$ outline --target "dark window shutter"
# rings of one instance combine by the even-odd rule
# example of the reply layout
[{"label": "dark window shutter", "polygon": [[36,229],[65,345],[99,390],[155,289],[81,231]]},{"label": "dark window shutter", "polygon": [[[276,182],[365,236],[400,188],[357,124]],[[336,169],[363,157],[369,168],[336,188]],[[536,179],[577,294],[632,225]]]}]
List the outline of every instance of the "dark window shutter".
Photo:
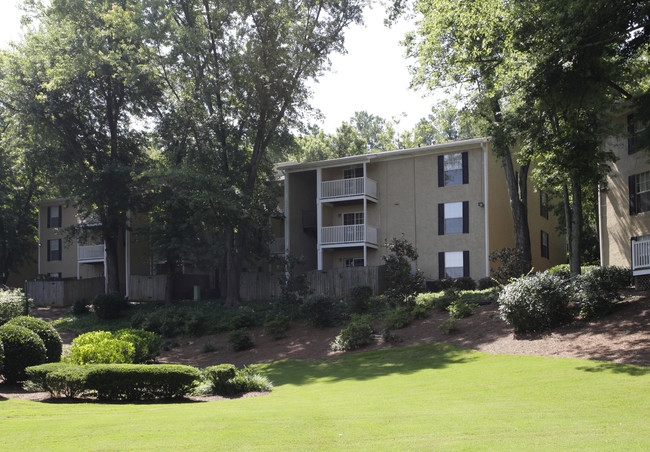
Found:
[{"label": "dark window shutter", "polygon": [[444,235],[445,231],[444,226],[444,204],[440,203],[438,205],[438,235]]},{"label": "dark window shutter", "polygon": [[469,203],[468,201],[464,201],[462,205],[463,225],[463,233],[469,233]]},{"label": "dark window shutter", "polygon": [[635,175],[631,175],[628,179],[629,189],[629,209],[630,215],[634,215],[637,213],[636,198],[636,192]]},{"label": "dark window shutter", "polygon": [[633,154],[635,151],[634,147],[635,143],[635,133],[634,120],[634,116],[635,115],[631,114],[627,116],[627,121],[628,143],[628,154]]},{"label": "dark window shutter", "polygon": [[48,207],[47,210],[47,228],[51,228],[51,207]]},{"label": "dark window shutter", "polygon": [[438,253],[439,263],[439,279],[444,279],[445,277],[445,256],[444,252],[440,252]]},{"label": "dark window shutter", "polygon": [[468,152],[463,152],[462,155],[462,174],[463,184],[468,184],[469,180],[468,163]]},{"label": "dark window shutter", "polygon": [[444,158],[441,154],[438,157],[438,187],[443,187],[444,185]]},{"label": "dark window shutter", "polygon": [[470,275],[469,251],[463,251],[463,276],[465,277],[469,277]]},{"label": "dark window shutter", "polygon": [[62,260],[62,239],[58,239],[58,253],[56,259],[57,260]]},{"label": "dark window shutter", "polygon": [[47,242],[47,261],[50,261],[51,259],[51,242],[49,239]]}]

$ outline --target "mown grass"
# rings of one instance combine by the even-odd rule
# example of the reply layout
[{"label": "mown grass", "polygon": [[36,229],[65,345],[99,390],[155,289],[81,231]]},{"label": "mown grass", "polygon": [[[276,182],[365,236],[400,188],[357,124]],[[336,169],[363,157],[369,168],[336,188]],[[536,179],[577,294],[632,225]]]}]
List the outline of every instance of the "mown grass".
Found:
[{"label": "mown grass", "polygon": [[79,404],[41,403],[18,400],[0,401],[0,450],[419,450],[650,450],[650,368],[581,360],[483,354],[444,344],[427,344],[408,347],[354,354],[327,360],[288,360],[264,365],[259,368],[276,385],[273,393],[266,396],[205,403],[143,404]]}]

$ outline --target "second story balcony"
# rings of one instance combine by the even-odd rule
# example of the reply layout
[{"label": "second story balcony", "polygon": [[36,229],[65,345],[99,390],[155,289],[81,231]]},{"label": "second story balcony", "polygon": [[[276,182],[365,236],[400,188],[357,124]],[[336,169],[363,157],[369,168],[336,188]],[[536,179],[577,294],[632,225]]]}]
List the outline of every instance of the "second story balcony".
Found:
[{"label": "second story balcony", "polygon": [[646,236],[644,237],[639,237],[632,240],[632,269],[635,275],[650,274],[650,236]]},{"label": "second story balcony", "polygon": [[104,245],[93,245],[89,246],[78,246],[78,262],[100,262],[104,260]]},{"label": "second story balcony", "polygon": [[363,224],[356,225],[336,226],[330,226],[321,228],[321,244],[328,247],[347,246],[360,246],[364,244],[377,246],[377,229]]},{"label": "second story balcony", "polygon": [[353,178],[325,181],[321,182],[321,199],[331,201],[345,198],[367,196],[373,200],[377,200],[377,182],[366,177]]}]

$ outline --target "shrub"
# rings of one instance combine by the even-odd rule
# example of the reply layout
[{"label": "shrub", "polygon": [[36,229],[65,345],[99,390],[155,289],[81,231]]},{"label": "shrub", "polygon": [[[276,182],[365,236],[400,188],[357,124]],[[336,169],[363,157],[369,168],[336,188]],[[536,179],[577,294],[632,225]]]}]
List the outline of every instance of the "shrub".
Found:
[{"label": "shrub", "polygon": [[42,340],[46,348],[46,356],[47,362],[56,362],[60,361],[62,352],[62,341],[59,334],[50,323],[38,318],[27,316],[20,316],[12,319],[6,324],[18,325],[26,328],[36,333]]},{"label": "shrub", "polygon": [[308,297],[301,307],[301,311],[304,318],[310,325],[320,328],[324,328],[334,325],[339,315],[337,303],[334,299],[328,296],[316,294]]},{"label": "shrub", "polygon": [[456,330],[457,326],[458,319],[454,317],[450,317],[445,321],[438,326],[438,329],[444,333],[448,335],[452,332]]},{"label": "shrub", "polygon": [[630,270],[622,267],[610,266],[609,267],[595,268],[579,276],[574,283],[574,291],[576,303],[580,310],[580,314],[587,319],[602,317],[611,313],[615,305],[620,300],[620,291],[630,285],[632,276]]},{"label": "shrub", "polygon": [[65,363],[50,363],[31,367],[26,369],[27,378],[29,378],[31,389],[50,392],[51,397],[63,397],[74,398],[86,392],[87,382],[87,376],[91,367],[85,366],[72,365]]},{"label": "shrub", "polygon": [[88,314],[90,312],[89,307],[89,303],[87,299],[85,298],[79,298],[74,301],[72,307],[72,314],[76,316],[80,316]]},{"label": "shrub", "polygon": [[15,317],[27,314],[26,302],[28,308],[30,300],[26,299],[24,292],[20,289],[10,290],[0,290],[0,325],[4,324]]},{"label": "shrub", "polygon": [[425,318],[428,316],[428,312],[425,306],[416,304],[416,306],[412,309],[410,314],[415,319],[420,320]]},{"label": "shrub", "polygon": [[122,312],[127,306],[125,299],[118,293],[111,293],[109,294],[100,294],[95,297],[93,301],[93,308],[98,318],[103,319],[115,319],[120,317]]},{"label": "shrub", "polygon": [[370,307],[369,301],[373,294],[371,286],[365,285],[359,285],[351,288],[346,298],[347,309],[351,313],[362,314],[367,312]]},{"label": "shrub", "polygon": [[265,322],[264,327],[264,333],[269,336],[271,336],[274,340],[278,340],[283,338],[287,336],[287,332],[290,325],[289,321],[289,317],[281,314],[277,314],[271,317]]},{"label": "shrub", "polygon": [[372,338],[373,330],[370,317],[354,315],[346,327],[339,334],[331,344],[331,349],[344,351],[357,349],[370,343]]},{"label": "shrub", "polygon": [[136,353],[134,345],[126,340],[122,340],[115,338],[111,332],[101,331],[95,331],[80,335],[72,341],[70,352],[67,358],[70,363],[81,365],[90,364],[133,363]]},{"label": "shrub", "polygon": [[386,242],[384,245],[391,253],[387,256],[382,256],[385,266],[384,272],[387,289],[385,293],[389,299],[393,304],[401,304],[409,302],[410,298],[423,291],[425,286],[423,274],[420,271],[412,269],[410,261],[416,261],[419,256],[415,247],[403,237],[401,239],[393,238],[390,242]]},{"label": "shrub", "polygon": [[232,325],[234,329],[244,329],[256,327],[258,323],[255,312],[251,307],[247,306],[239,306],[238,312],[232,320]]},{"label": "shrub", "polygon": [[477,283],[477,289],[479,290],[483,290],[491,288],[496,287],[500,284],[495,280],[489,277],[485,277],[480,279],[479,279]]},{"label": "shrub", "polygon": [[527,265],[523,257],[523,253],[519,250],[515,248],[505,248],[500,250],[490,253],[489,258],[490,262],[498,264],[496,266],[492,266],[491,273],[492,277],[501,284],[506,284],[511,280],[520,277],[528,271]]},{"label": "shrub", "polygon": [[24,380],[25,375],[25,368],[45,363],[47,358],[47,352],[44,343],[37,334],[22,326],[5,324],[0,329],[0,340],[3,344],[4,352],[4,363],[2,373],[6,381],[13,383]]},{"label": "shrub", "polygon": [[272,385],[268,378],[256,373],[254,367],[247,367],[240,369],[231,364],[221,364],[221,365],[209,367],[203,370],[204,377],[208,382],[209,391],[213,394],[225,396],[255,391],[268,391],[272,389]]},{"label": "shrub", "polygon": [[387,329],[400,329],[406,327],[410,322],[409,314],[409,310],[406,306],[402,306],[392,311],[386,318],[385,325]]},{"label": "shrub", "polygon": [[154,358],[159,355],[162,345],[162,337],[158,334],[140,329],[122,329],[112,334],[115,339],[126,341],[130,343],[134,346],[134,354],[133,363],[144,363]]},{"label": "shrub", "polygon": [[160,398],[168,399],[180,397],[189,394],[196,382],[200,380],[200,371],[190,366],[166,364],[123,364],[117,365],[107,364],[89,365],[86,380],[86,388],[96,392],[99,399],[108,400],[136,400]]},{"label": "shrub", "polygon": [[230,333],[229,338],[229,343],[233,351],[237,352],[247,350],[253,348],[254,344],[250,335],[247,330],[235,330]]},{"label": "shrub", "polygon": [[472,315],[476,306],[476,304],[467,303],[461,300],[457,300],[448,305],[447,309],[451,317],[458,319],[467,317]]},{"label": "shrub", "polygon": [[547,272],[543,272],[522,277],[511,282],[503,288],[499,297],[499,309],[501,318],[514,327],[515,333],[523,333],[540,331],[564,323],[572,318],[569,306],[569,290],[568,285],[562,278]]},{"label": "shrub", "polygon": [[217,350],[217,348],[214,344],[210,342],[205,342],[201,347],[201,353],[209,353],[213,352]]}]

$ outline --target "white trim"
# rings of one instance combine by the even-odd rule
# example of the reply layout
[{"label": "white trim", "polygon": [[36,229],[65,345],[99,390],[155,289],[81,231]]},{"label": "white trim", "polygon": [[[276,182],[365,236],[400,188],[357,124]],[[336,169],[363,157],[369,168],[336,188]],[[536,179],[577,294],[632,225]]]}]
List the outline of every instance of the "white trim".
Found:
[{"label": "white trim", "polygon": [[633,272],[633,276],[639,276],[646,275],[650,274],[650,269],[645,269],[641,270],[634,270]]},{"label": "white trim", "polygon": [[289,184],[289,179],[288,174],[285,174],[284,181],[284,225],[285,247],[285,258],[290,254],[290,217]]},{"label": "white trim", "polygon": [[131,225],[131,210],[127,210],[127,215],[125,231],[125,290],[126,297],[129,298],[130,294],[130,285],[131,263],[131,245],[130,241],[131,237],[130,231],[129,229]]},{"label": "white trim", "polygon": [[323,216],[322,211],[323,207],[322,200],[322,168],[316,168],[317,190],[316,206],[317,226],[317,270],[323,270],[323,260],[322,237],[322,228]]},{"label": "white trim", "polygon": [[38,244],[37,269],[37,273],[41,275],[41,255],[42,251],[41,234],[41,210],[39,207],[38,212]]},{"label": "white trim", "polygon": [[598,216],[598,228],[599,246],[599,250],[600,266],[603,267],[604,265],[603,234],[603,226],[602,209],[601,202],[602,204],[601,193],[601,186],[599,183],[597,186]]},{"label": "white trim", "polygon": [[489,241],[489,237],[488,192],[488,146],[486,141],[480,145],[482,146],[484,152],[483,157],[483,163],[484,167],[483,176],[484,180],[483,199],[484,218],[485,224],[484,223],[485,246],[485,276],[489,278],[490,274],[489,256],[490,252]]}]

